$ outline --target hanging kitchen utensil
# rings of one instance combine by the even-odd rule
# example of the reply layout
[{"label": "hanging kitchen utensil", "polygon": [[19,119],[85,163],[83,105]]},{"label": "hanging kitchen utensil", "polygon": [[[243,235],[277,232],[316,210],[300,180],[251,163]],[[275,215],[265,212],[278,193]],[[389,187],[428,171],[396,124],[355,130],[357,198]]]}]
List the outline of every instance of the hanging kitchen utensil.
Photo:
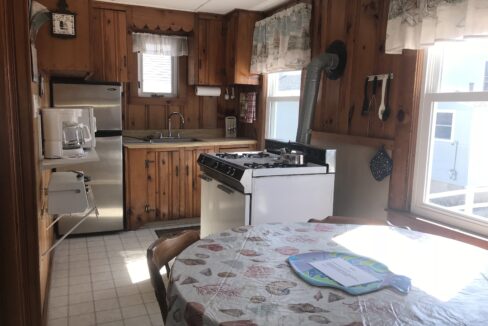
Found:
[{"label": "hanging kitchen utensil", "polygon": [[368,89],[369,79],[370,78],[366,77],[364,85],[364,97],[363,102],[361,115],[368,115],[369,113],[369,106]]},{"label": "hanging kitchen utensil", "polygon": [[382,81],[382,83],[381,102],[378,111],[378,115],[380,120],[383,120],[383,116],[385,109],[385,95],[387,82],[384,78]]},{"label": "hanging kitchen utensil", "polygon": [[386,122],[389,117],[391,112],[390,103],[390,97],[391,79],[391,74],[389,74],[386,80],[386,100],[385,109],[382,116],[382,120]]},{"label": "hanging kitchen utensil", "polygon": [[368,108],[368,114],[372,109],[374,112],[374,109],[376,105],[376,94],[378,83],[378,78],[376,75],[373,80],[372,90],[372,94],[369,101]]},{"label": "hanging kitchen utensil", "polygon": [[381,147],[381,148],[374,156],[370,162],[370,169],[373,176],[377,181],[381,181],[387,176],[391,175],[392,171],[393,162],[384,148],[385,147]]}]

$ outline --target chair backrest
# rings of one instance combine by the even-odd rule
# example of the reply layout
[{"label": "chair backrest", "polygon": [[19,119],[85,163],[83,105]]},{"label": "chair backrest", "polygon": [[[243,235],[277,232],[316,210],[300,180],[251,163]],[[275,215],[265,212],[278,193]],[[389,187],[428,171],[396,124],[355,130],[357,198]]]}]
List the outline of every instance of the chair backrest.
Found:
[{"label": "chair backrest", "polygon": [[183,232],[179,235],[175,237],[166,239],[159,239],[152,243],[147,250],[147,262],[152,285],[154,289],[157,300],[159,304],[162,315],[163,321],[166,321],[166,317],[168,313],[168,307],[166,289],[160,271],[163,266],[166,266],[169,275],[168,263],[182,252],[186,248],[200,239],[199,231],[190,230]]},{"label": "chair backrest", "polygon": [[369,218],[359,217],[334,216],[329,216],[321,220],[317,219],[311,219],[307,221],[310,223],[320,223],[343,224],[347,224],[368,225],[390,225],[386,220]]}]

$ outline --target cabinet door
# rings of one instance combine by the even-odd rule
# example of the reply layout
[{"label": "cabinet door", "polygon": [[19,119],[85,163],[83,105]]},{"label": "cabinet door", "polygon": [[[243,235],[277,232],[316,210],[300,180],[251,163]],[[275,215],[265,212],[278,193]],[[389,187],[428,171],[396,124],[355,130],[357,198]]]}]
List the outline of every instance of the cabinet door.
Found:
[{"label": "cabinet door", "polygon": [[259,85],[259,75],[251,75],[250,71],[250,67],[252,52],[252,48],[254,28],[256,21],[260,19],[261,15],[260,13],[254,12],[240,11],[238,10],[231,14],[227,22],[226,49],[226,75],[228,84]]},{"label": "cabinet door", "polygon": [[223,85],[225,82],[225,62],[224,58],[225,54],[225,45],[224,24],[222,20],[216,20],[212,19],[207,21],[207,37],[206,44],[208,55],[207,54],[208,77],[207,85]]},{"label": "cabinet door", "polygon": [[196,40],[197,44],[196,49],[197,47],[197,70],[196,83],[202,85],[208,84],[208,76],[209,72],[208,65],[208,55],[207,42],[208,24],[207,20],[200,19],[198,22],[198,30]]},{"label": "cabinet door", "polygon": [[170,154],[170,177],[169,181],[170,185],[170,219],[178,219],[184,217],[184,198],[185,194],[184,189],[180,180],[182,173],[182,165],[180,161],[182,155],[180,155],[180,151],[171,151]]},{"label": "cabinet door", "polygon": [[147,187],[146,194],[146,204],[145,208],[146,214],[146,218],[145,222],[158,220],[160,215],[158,201],[158,190],[159,170],[157,164],[157,152],[152,151],[148,151],[146,155],[145,167],[146,171],[146,183]]},{"label": "cabinet door", "polygon": [[199,215],[194,215],[194,199],[196,196],[194,189],[195,185],[194,185],[195,163],[195,150],[190,149],[184,151],[184,158],[183,162],[184,166],[184,173],[181,178],[182,187],[184,192],[184,198],[183,196],[184,204],[184,217],[187,218],[198,216]]},{"label": "cabinet door", "polygon": [[129,229],[135,229],[143,225],[147,219],[147,215],[146,211],[148,207],[148,202],[147,198],[148,190],[148,172],[146,166],[151,163],[146,163],[147,157],[147,151],[144,149],[129,149],[125,148],[125,167],[125,215]]},{"label": "cabinet door", "polygon": [[128,81],[127,68],[127,21],[125,11],[99,8],[93,8],[92,21],[92,29],[93,43],[92,47],[93,53],[94,78],[99,80],[124,82]]},{"label": "cabinet door", "polygon": [[171,181],[173,178],[171,171],[171,152],[158,152],[158,170],[159,174],[158,178],[159,182],[158,197],[159,199],[158,210],[160,214],[160,220],[166,220],[170,219],[170,215],[171,193]]},{"label": "cabinet door", "polygon": [[189,47],[189,61],[188,80],[190,84],[218,86],[225,84],[225,45],[224,24],[223,19],[213,16],[208,17],[201,17],[197,18],[195,37],[193,38]]}]

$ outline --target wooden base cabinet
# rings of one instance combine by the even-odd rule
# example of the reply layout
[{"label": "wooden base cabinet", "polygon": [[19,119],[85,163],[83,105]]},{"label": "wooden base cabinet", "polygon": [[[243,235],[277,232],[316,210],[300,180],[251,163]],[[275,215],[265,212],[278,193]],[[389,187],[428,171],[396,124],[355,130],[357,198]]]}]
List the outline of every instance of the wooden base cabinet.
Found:
[{"label": "wooden base cabinet", "polygon": [[148,194],[149,186],[148,161],[146,164],[147,156],[147,149],[130,149],[124,148],[124,169],[125,203],[125,216],[127,223],[128,229],[135,229],[150,220],[148,209]]},{"label": "wooden base cabinet", "polygon": [[136,229],[149,222],[164,221],[177,219],[199,217],[200,213],[201,173],[197,160],[200,154],[212,152],[235,152],[256,150],[255,144],[249,145],[228,145],[169,148],[125,148],[125,201],[127,224],[129,229]]},{"label": "wooden base cabinet", "polygon": [[200,217],[200,180],[199,176],[200,170],[196,160],[201,153],[215,151],[214,146],[206,147],[175,149],[125,149],[126,207],[126,216],[129,229],[136,229],[148,222],[163,221],[186,218]]}]

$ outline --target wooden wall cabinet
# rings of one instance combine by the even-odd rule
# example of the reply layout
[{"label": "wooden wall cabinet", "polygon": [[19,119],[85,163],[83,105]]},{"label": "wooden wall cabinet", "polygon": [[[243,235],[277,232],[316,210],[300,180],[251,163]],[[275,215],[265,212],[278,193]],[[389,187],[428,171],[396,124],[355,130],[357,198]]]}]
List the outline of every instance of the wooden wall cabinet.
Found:
[{"label": "wooden wall cabinet", "polygon": [[259,75],[254,75],[250,73],[254,27],[256,22],[262,18],[262,13],[242,10],[235,10],[227,16],[226,49],[226,72],[227,84],[259,85]]},{"label": "wooden wall cabinet", "polygon": [[[90,51],[90,0],[67,0],[68,9],[76,14],[76,37],[67,39],[54,37],[51,34],[51,25],[50,21],[42,26],[38,33],[36,41],[37,57],[38,65],[39,69],[49,75],[65,76],[84,77],[90,74],[92,70],[91,56]],[[39,2],[50,10],[56,10],[57,6],[58,0],[39,0]]]},{"label": "wooden wall cabinet", "polygon": [[203,14],[196,16],[195,31],[194,36],[189,39],[188,78],[189,85],[199,85],[220,86],[225,83],[225,62],[224,58],[225,52],[225,34],[224,21],[222,17],[217,15]]},{"label": "wooden wall cabinet", "polygon": [[125,211],[129,229],[136,229],[149,222],[162,221],[185,218],[200,217],[200,210],[201,172],[197,160],[200,154],[212,152],[225,152],[248,151],[255,149],[255,145],[223,145],[217,146],[204,145],[196,147],[133,149],[125,148],[125,178],[126,182],[125,191]]},{"label": "wooden wall cabinet", "polygon": [[127,35],[127,22],[126,11],[122,10],[92,7],[91,26],[92,40],[91,45],[94,73],[91,79],[116,82],[128,82]]}]

